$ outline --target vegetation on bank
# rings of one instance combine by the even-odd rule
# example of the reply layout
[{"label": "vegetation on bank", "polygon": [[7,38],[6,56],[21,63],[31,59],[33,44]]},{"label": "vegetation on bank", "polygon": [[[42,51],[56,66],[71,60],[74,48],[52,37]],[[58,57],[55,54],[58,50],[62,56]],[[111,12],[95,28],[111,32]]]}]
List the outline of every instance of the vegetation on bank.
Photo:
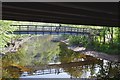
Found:
[{"label": "vegetation on bank", "polygon": [[14,37],[14,35],[13,34],[9,35],[8,32],[9,30],[12,34],[12,30],[13,31],[16,29],[14,27],[10,26],[11,22],[8,22],[0,20],[0,48],[2,48],[8,43],[6,42],[10,42],[12,37]]},{"label": "vegetation on bank", "polygon": [[81,35],[83,36],[71,35],[63,35],[64,38],[69,39],[69,41],[70,45],[75,46],[73,45],[78,46],[82,46],[88,48],[86,49],[91,49],[96,51],[103,52],[109,54],[119,54],[120,52],[120,28],[118,27],[102,27],[103,30],[102,30],[98,36],[93,36],[96,34],[94,34],[87,36]]}]

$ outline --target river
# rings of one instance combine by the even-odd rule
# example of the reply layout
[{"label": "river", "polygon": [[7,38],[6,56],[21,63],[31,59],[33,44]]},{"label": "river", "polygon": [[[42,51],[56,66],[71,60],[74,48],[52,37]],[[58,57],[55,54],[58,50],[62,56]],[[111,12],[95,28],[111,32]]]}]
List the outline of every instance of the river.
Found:
[{"label": "river", "polygon": [[53,42],[51,41],[53,37],[54,36],[35,36],[35,37],[27,41],[16,53],[9,53],[3,56],[2,58],[2,62],[3,80],[4,80],[7,78],[16,78],[22,80],[26,80],[35,79],[35,80],[39,78],[67,78],[65,79],[71,78],[69,79],[76,78],[91,78],[97,79],[114,78],[120,78],[120,63],[99,58],[94,57],[89,55],[87,55],[68,49],[68,48],[65,43],[59,42]]}]

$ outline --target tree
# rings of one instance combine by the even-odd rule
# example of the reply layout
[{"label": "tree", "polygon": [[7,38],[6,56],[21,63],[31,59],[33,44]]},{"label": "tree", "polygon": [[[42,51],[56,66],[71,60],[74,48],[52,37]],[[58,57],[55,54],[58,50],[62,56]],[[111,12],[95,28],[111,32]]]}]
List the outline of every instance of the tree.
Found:
[{"label": "tree", "polygon": [[11,34],[7,34],[10,32],[12,33],[16,28],[15,28],[9,25],[13,24],[11,23],[13,22],[9,21],[0,20],[0,49],[4,47],[7,43],[8,42],[10,42],[11,38],[15,35]]}]

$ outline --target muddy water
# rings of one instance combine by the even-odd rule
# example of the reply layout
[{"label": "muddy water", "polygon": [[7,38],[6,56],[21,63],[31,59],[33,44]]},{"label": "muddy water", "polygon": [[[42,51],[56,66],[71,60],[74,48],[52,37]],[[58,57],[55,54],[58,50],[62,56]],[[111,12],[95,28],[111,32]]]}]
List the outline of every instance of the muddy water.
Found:
[{"label": "muddy water", "polygon": [[89,55],[80,54],[80,53],[72,51],[67,48],[66,44],[61,43],[57,43],[51,42],[52,37],[50,36],[46,36],[48,37],[42,37],[34,38],[29,41],[25,44],[24,45],[17,53],[9,54],[6,55],[2,57],[3,67],[3,78],[20,78],[18,79],[23,80],[26,78],[98,78],[102,79],[109,78],[119,78],[120,74],[120,63],[110,61],[98,58],[93,57]]}]

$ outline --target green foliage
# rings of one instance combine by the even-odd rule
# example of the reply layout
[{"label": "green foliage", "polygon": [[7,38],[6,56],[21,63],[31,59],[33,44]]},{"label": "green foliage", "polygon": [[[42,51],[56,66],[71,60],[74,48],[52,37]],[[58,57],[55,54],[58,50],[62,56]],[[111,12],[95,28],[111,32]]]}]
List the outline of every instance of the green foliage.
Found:
[{"label": "green foliage", "polygon": [[89,34],[89,37],[85,36],[72,36],[74,35],[64,36],[67,37],[69,40],[70,45],[74,46],[74,45],[78,46],[82,45],[81,46],[92,49],[97,51],[104,52],[108,54],[119,54],[120,52],[119,48],[120,50],[120,28],[108,27],[103,27],[103,30],[100,32],[100,36],[90,36]]},{"label": "green foliage", "polygon": [[75,45],[79,45],[81,41],[81,37],[77,36],[72,36],[68,39],[70,39],[70,44]]},{"label": "green foliage", "polygon": [[63,34],[62,37],[62,38],[67,39],[71,36],[67,34]]},{"label": "green foliage", "polygon": [[7,33],[6,35],[8,28],[9,30],[9,26],[8,23],[3,22],[5,21],[0,21],[0,44],[2,48],[8,40],[9,42],[10,37],[8,35],[7,37]]},{"label": "green foliage", "polygon": [[87,41],[86,37],[84,36],[70,36],[69,39],[70,45],[78,45],[81,46],[79,45],[83,46],[82,45],[86,46],[88,44]]},{"label": "green foliage", "polygon": [[59,57],[59,61],[62,63],[67,63],[72,62],[76,60],[76,61],[82,57],[79,53],[80,52],[75,52],[67,48],[67,45],[64,43],[60,42],[59,44],[60,52]]},{"label": "green foliage", "polygon": [[[17,51],[19,52],[13,53],[7,53],[4,57],[3,55],[2,60],[3,66],[2,64],[4,74],[3,72],[3,74],[5,78],[15,78],[14,74],[13,76],[12,73],[11,71],[10,73],[11,69],[9,67],[14,64],[14,65],[23,66],[29,66],[36,65],[40,66],[45,65],[51,62],[56,55],[59,54],[58,45],[58,43],[51,42],[51,38],[53,37],[49,36],[35,36],[35,34],[32,38],[22,45],[22,47]],[[17,72],[16,75],[18,77],[19,77]],[[13,70],[14,72],[14,69]]]},{"label": "green foliage", "polygon": [[10,22],[6,21],[0,20],[0,47],[2,48],[7,44],[5,43],[10,42],[11,38],[15,36],[16,35],[11,34],[11,35],[7,33],[10,32],[12,33],[16,28],[11,26],[9,26],[13,23],[9,21]]}]

